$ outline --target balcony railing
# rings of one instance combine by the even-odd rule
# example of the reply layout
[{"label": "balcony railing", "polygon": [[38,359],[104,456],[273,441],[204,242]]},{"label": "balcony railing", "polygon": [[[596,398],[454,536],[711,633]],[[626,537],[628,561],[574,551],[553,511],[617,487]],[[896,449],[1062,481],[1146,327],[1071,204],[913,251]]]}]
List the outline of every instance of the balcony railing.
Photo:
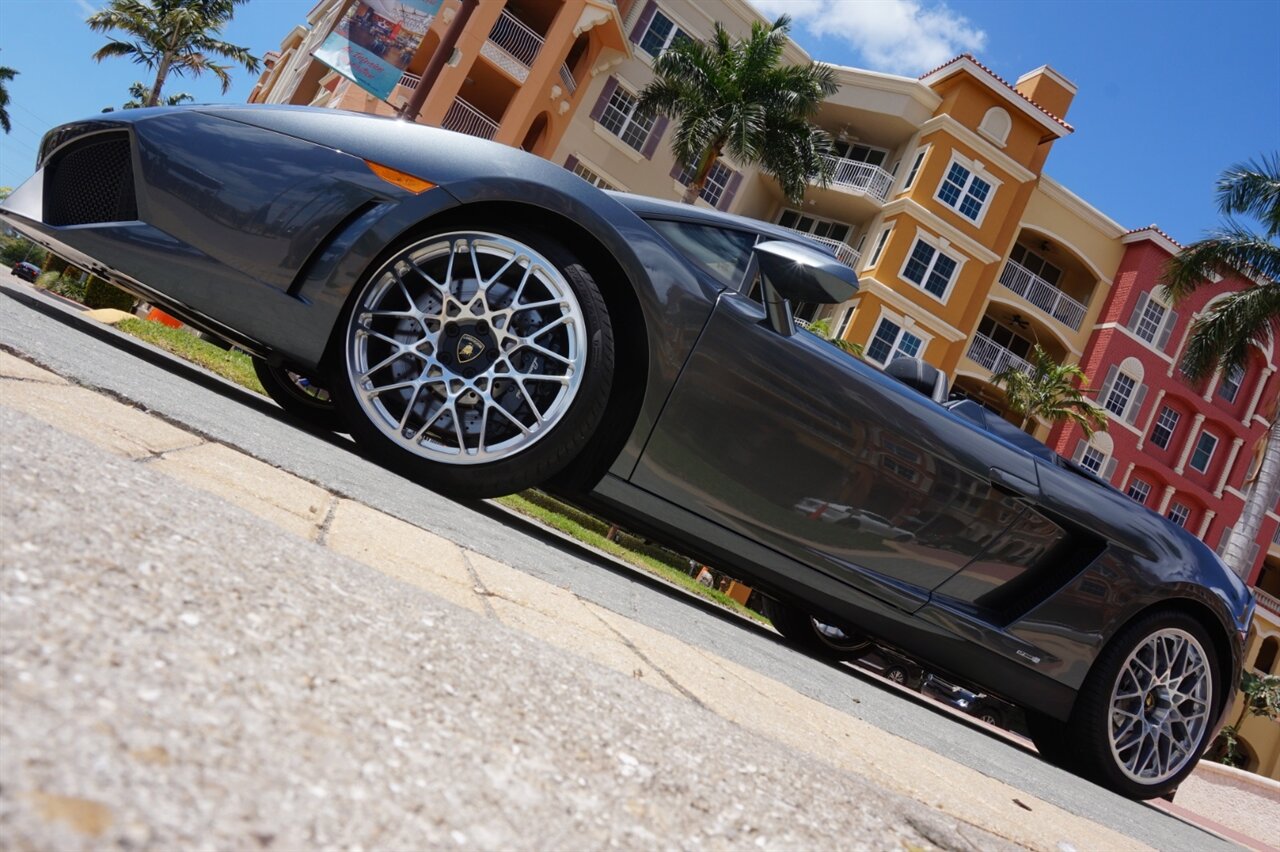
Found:
[{"label": "balcony railing", "polygon": [[830,238],[818,236],[798,229],[789,229],[794,231],[833,249],[838,260],[851,268],[855,268],[860,256],[859,252],[844,242]]},{"label": "balcony railing", "polygon": [[493,120],[461,98],[456,98],[445,115],[441,126],[446,129],[485,139],[492,139],[498,130],[498,123]]},{"label": "balcony railing", "polygon": [[573,95],[576,91],[578,84],[569,68],[566,64],[562,64],[559,73],[560,79],[568,95]]},{"label": "balcony railing", "polygon": [[1027,361],[983,334],[977,333],[970,344],[967,353],[969,358],[994,373],[999,373],[1011,367],[1029,375],[1034,372],[1033,366]]},{"label": "balcony railing", "polygon": [[[488,40],[482,48],[481,53],[518,78],[521,82],[525,80],[536,59],[544,41],[543,37],[504,8],[490,32]],[[490,44],[501,52],[497,53],[490,49]]]},{"label": "balcony railing", "polygon": [[411,90],[417,89],[422,77],[406,73],[402,75],[402,76],[398,84],[401,87]]},{"label": "balcony railing", "polygon": [[869,195],[881,201],[886,200],[893,182],[893,176],[882,168],[866,163],[828,155],[827,160],[833,168],[831,186],[844,190]]},{"label": "balcony railing", "polygon": [[999,279],[1003,286],[1023,297],[1050,316],[1073,329],[1078,331],[1083,323],[1087,310],[1085,305],[1069,296],[1015,261],[1007,260]]},{"label": "balcony railing", "polygon": [[1252,590],[1259,606],[1268,610],[1275,615],[1280,616],[1280,601],[1279,599],[1255,587]]}]

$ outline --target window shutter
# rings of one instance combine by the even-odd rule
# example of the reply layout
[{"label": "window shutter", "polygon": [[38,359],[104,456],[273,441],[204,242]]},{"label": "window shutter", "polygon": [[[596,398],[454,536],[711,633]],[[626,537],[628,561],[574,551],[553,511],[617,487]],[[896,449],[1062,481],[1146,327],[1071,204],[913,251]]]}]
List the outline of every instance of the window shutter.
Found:
[{"label": "window shutter", "polygon": [[727,212],[730,206],[742,180],[742,173],[733,171],[716,209]]},{"label": "window shutter", "polygon": [[630,36],[631,42],[638,45],[641,41],[651,22],[657,7],[656,1],[650,0],[645,5],[637,19]]},{"label": "window shutter", "polygon": [[565,161],[564,168],[572,172],[578,163],[579,161],[575,154],[570,154]]},{"label": "window shutter", "polygon": [[1106,377],[1098,393],[1097,399],[1100,404],[1105,406],[1111,387],[1119,370],[1116,365],[1111,365],[1108,369]]},{"label": "window shutter", "polygon": [[1081,461],[1088,446],[1088,441],[1082,438],[1078,441],[1077,446],[1072,456],[1072,460],[1077,463]]},{"label": "window shutter", "polygon": [[611,76],[606,80],[600,95],[590,114],[590,118],[594,121],[599,121],[610,99],[619,85],[615,77]]},{"label": "window shutter", "polygon": [[1142,292],[1139,296],[1127,325],[1128,330],[1136,332],[1139,321],[1146,306],[1150,299],[1149,294]]},{"label": "window shutter", "polygon": [[1106,463],[1101,474],[1103,479],[1109,482],[1113,475],[1117,466],[1117,460],[1112,456]]},{"label": "window shutter", "polygon": [[662,136],[669,122],[666,117],[659,117],[652,128],[647,140],[642,151],[642,155],[647,159],[651,159]]},{"label": "window shutter", "polygon": [[1136,424],[1141,407],[1148,390],[1147,384],[1142,384],[1137,387],[1131,400],[1129,406],[1125,419],[1131,424]]},{"label": "window shutter", "polygon": [[1169,341],[1177,322],[1178,316],[1176,312],[1169,310],[1167,314],[1157,342],[1157,349],[1164,351]]}]

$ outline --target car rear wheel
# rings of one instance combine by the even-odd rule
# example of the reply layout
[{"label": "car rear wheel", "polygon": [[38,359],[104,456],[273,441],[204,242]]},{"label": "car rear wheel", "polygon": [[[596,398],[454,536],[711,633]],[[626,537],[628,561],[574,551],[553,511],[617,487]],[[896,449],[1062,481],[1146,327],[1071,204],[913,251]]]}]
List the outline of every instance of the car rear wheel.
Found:
[{"label": "car rear wheel", "polygon": [[253,365],[257,376],[267,394],[291,416],[307,425],[320,430],[339,432],[346,432],[345,420],[335,404],[329,391],[312,377],[283,365],[272,365],[264,359],[253,357]]},{"label": "car rear wheel", "polygon": [[884,677],[889,680],[897,684],[904,686],[908,686],[909,676],[907,670],[903,667],[898,665],[894,665],[884,671]]},{"label": "car rear wheel", "polygon": [[455,496],[486,497],[510,493],[543,482],[565,467],[586,443],[603,415],[613,376],[613,336],[607,309],[592,275],[566,247],[540,233],[512,228],[499,230],[452,230],[414,239],[390,251],[358,288],[340,323],[340,370],[333,383],[336,399],[350,421],[353,436],[391,466],[407,472],[430,487]]},{"label": "car rear wheel", "polygon": [[796,647],[808,653],[840,660],[853,660],[863,655],[871,645],[870,640],[863,636],[817,619],[794,607],[771,598],[765,598],[765,613],[781,635]]},{"label": "car rear wheel", "polygon": [[1134,799],[1154,798],[1173,790],[1191,771],[1206,746],[1222,686],[1222,676],[1207,632],[1196,620],[1183,613],[1166,612],[1149,615],[1124,630],[1099,656],[1078,699],[1069,729],[1079,760],[1077,769],[1110,788]]}]

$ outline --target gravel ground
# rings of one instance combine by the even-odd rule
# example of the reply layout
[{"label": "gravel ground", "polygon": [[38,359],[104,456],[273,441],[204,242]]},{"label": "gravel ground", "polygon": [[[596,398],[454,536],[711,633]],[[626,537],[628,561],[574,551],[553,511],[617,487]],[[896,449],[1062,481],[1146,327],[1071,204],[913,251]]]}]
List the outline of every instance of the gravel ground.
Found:
[{"label": "gravel ground", "polygon": [[534,640],[284,533],[245,512],[0,407],[0,527],[4,531],[0,585],[0,846],[67,849],[114,846],[161,848],[601,848],[1003,848],[1004,841],[777,744],[762,740],[694,705]]}]

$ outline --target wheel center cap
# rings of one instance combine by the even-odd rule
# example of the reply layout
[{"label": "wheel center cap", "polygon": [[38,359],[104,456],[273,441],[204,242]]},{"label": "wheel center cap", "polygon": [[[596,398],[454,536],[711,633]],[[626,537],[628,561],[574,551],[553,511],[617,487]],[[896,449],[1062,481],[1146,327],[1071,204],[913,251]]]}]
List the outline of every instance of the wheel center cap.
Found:
[{"label": "wheel center cap", "polygon": [[440,362],[455,374],[465,378],[472,378],[482,373],[490,367],[498,355],[497,344],[491,328],[482,320],[448,324],[440,349]]}]

